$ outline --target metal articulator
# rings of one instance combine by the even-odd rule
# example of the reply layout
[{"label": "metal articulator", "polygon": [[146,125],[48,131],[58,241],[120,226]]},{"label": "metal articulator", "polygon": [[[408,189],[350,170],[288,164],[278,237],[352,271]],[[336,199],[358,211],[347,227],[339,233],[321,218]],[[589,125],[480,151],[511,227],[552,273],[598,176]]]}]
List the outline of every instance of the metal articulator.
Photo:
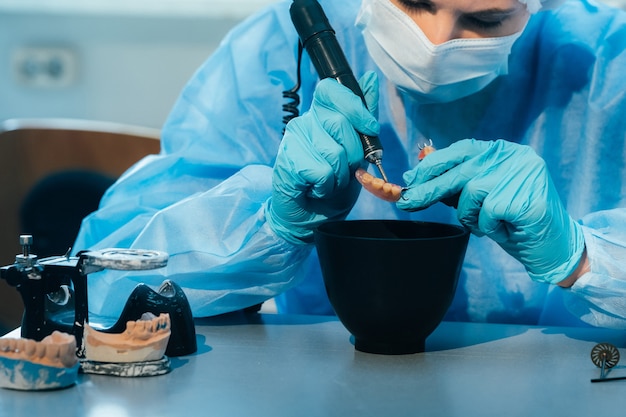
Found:
[{"label": "metal articulator", "polygon": [[[84,358],[84,344],[83,335],[85,323],[89,323],[88,308],[88,275],[106,269],[129,270],[142,270],[160,268],[167,264],[168,256],[162,252],[139,250],[113,249],[80,252],[75,256],[64,255],[40,259],[29,251],[34,239],[29,235],[23,235],[19,237],[23,253],[16,255],[15,264],[0,267],[0,277],[19,291],[24,304],[24,312],[21,325],[21,337],[40,341],[56,330],[74,335],[76,339],[78,358]],[[165,280],[157,292],[144,284],[139,284],[131,294],[117,322],[107,329],[97,329],[102,332],[115,333],[123,332],[128,321],[139,320],[143,313],[161,314],[170,313],[171,333],[166,352],[166,356],[181,356],[196,352],[197,348],[194,323],[189,304],[183,290],[171,280]]]}]

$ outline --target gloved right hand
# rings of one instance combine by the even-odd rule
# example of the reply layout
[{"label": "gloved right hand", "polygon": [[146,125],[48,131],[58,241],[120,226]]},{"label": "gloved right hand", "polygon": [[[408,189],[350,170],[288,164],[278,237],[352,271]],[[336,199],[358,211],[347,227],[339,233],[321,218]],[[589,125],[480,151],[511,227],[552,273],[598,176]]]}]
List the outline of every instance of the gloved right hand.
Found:
[{"label": "gloved right hand", "polygon": [[302,115],[291,120],[288,124],[278,152],[273,171],[273,192],[267,212],[267,220],[276,234],[289,241],[298,244],[313,242],[313,230],[324,221],[345,218],[355,203],[361,188],[354,176],[355,171],[366,164],[361,143],[357,131],[373,136],[378,135],[379,125],[375,117],[378,105],[378,79],[375,72],[367,72],[359,82],[367,103],[367,109],[359,97],[350,90],[333,79],[323,79],[316,87],[310,109]]}]

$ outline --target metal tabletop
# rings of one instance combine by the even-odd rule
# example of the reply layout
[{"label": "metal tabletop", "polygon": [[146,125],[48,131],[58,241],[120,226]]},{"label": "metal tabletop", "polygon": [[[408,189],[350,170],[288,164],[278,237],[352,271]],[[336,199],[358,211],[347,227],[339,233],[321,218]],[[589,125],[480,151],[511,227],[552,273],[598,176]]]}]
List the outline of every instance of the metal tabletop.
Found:
[{"label": "metal tabletop", "polygon": [[[354,350],[349,333],[335,317],[235,313],[222,316],[197,320],[198,353],[171,359],[173,371],[163,376],[130,378],[80,374],[77,385],[62,390],[22,392],[0,389],[0,416],[124,417],[139,416],[233,416],[252,417],[275,416],[370,416],[377,417],[400,416],[499,416],[623,416],[626,411],[626,381],[591,383],[601,372],[590,360],[591,349],[599,342],[612,343],[620,350],[626,346],[626,332],[606,329],[554,327],[443,322],[428,339],[425,353],[391,356],[362,353]],[[626,360],[611,369],[609,376],[626,375]]]}]

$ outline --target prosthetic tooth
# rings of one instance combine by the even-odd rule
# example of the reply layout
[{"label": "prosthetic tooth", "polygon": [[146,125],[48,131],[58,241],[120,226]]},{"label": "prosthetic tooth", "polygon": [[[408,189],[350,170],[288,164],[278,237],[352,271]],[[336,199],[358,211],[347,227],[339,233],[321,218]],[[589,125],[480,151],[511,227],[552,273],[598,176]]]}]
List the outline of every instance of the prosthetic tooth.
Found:
[{"label": "prosthetic tooth", "polygon": [[8,352],[12,350],[9,344],[10,343],[9,339],[3,339],[5,340],[0,339],[0,352]]},{"label": "prosthetic tooth", "polygon": [[138,333],[141,339],[145,340],[149,338],[153,332],[151,330],[151,322],[147,321],[149,322],[144,321],[140,330]]},{"label": "prosthetic tooth", "polygon": [[33,340],[25,340],[24,347],[24,351],[27,357],[31,357],[35,356],[36,352],[36,342]]},{"label": "prosthetic tooth", "polygon": [[43,344],[46,345],[46,356],[50,359],[54,361],[59,359],[60,351],[60,345],[58,344]]},{"label": "prosthetic tooth", "polygon": [[48,343],[62,343],[67,341],[67,334],[65,337],[61,332],[57,331],[55,331],[50,335],[48,336],[43,339],[43,342]]},{"label": "prosthetic tooth", "polygon": [[148,321],[152,320],[157,317],[157,316],[150,312],[146,312],[145,314],[144,312],[139,320]]},{"label": "prosthetic tooth", "polygon": [[13,352],[16,350],[16,346],[17,340],[15,339],[9,339],[8,343],[7,344],[7,348],[5,351],[9,352]]},{"label": "prosthetic tooth", "polygon": [[47,353],[46,344],[44,343],[36,343],[35,348],[35,357],[40,359],[45,357]]},{"label": "prosthetic tooth", "polygon": [[145,334],[145,321],[139,319],[139,321],[127,322],[126,332],[130,338],[143,339]]},{"label": "prosthetic tooth", "polygon": [[66,367],[70,367],[74,365],[77,361],[76,352],[76,348],[75,343],[68,343],[60,346],[60,351],[59,351],[61,363]]},{"label": "prosthetic tooth", "polygon": [[59,357],[62,358],[67,355],[70,355],[74,352],[71,352],[71,348],[70,344],[60,344],[59,347]]}]

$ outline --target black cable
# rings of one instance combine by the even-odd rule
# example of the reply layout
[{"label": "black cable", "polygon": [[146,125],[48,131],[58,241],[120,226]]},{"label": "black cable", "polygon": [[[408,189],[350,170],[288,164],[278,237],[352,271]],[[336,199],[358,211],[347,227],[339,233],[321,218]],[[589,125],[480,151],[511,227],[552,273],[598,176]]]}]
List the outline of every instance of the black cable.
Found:
[{"label": "black cable", "polygon": [[[300,115],[298,107],[300,103],[300,98],[297,92],[299,90],[301,83],[301,61],[303,49],[302,43],[300,41],[298,44],[297,73],[297,80],[296,85],[292,89],[283,91],[283,98],[290,100],[282,106],[282,110],[287,113],[283,117],[283,122],[285,126],[287,125],[290,120]],[[285,134],[285,128],[284,126],[282,133]]]}]

